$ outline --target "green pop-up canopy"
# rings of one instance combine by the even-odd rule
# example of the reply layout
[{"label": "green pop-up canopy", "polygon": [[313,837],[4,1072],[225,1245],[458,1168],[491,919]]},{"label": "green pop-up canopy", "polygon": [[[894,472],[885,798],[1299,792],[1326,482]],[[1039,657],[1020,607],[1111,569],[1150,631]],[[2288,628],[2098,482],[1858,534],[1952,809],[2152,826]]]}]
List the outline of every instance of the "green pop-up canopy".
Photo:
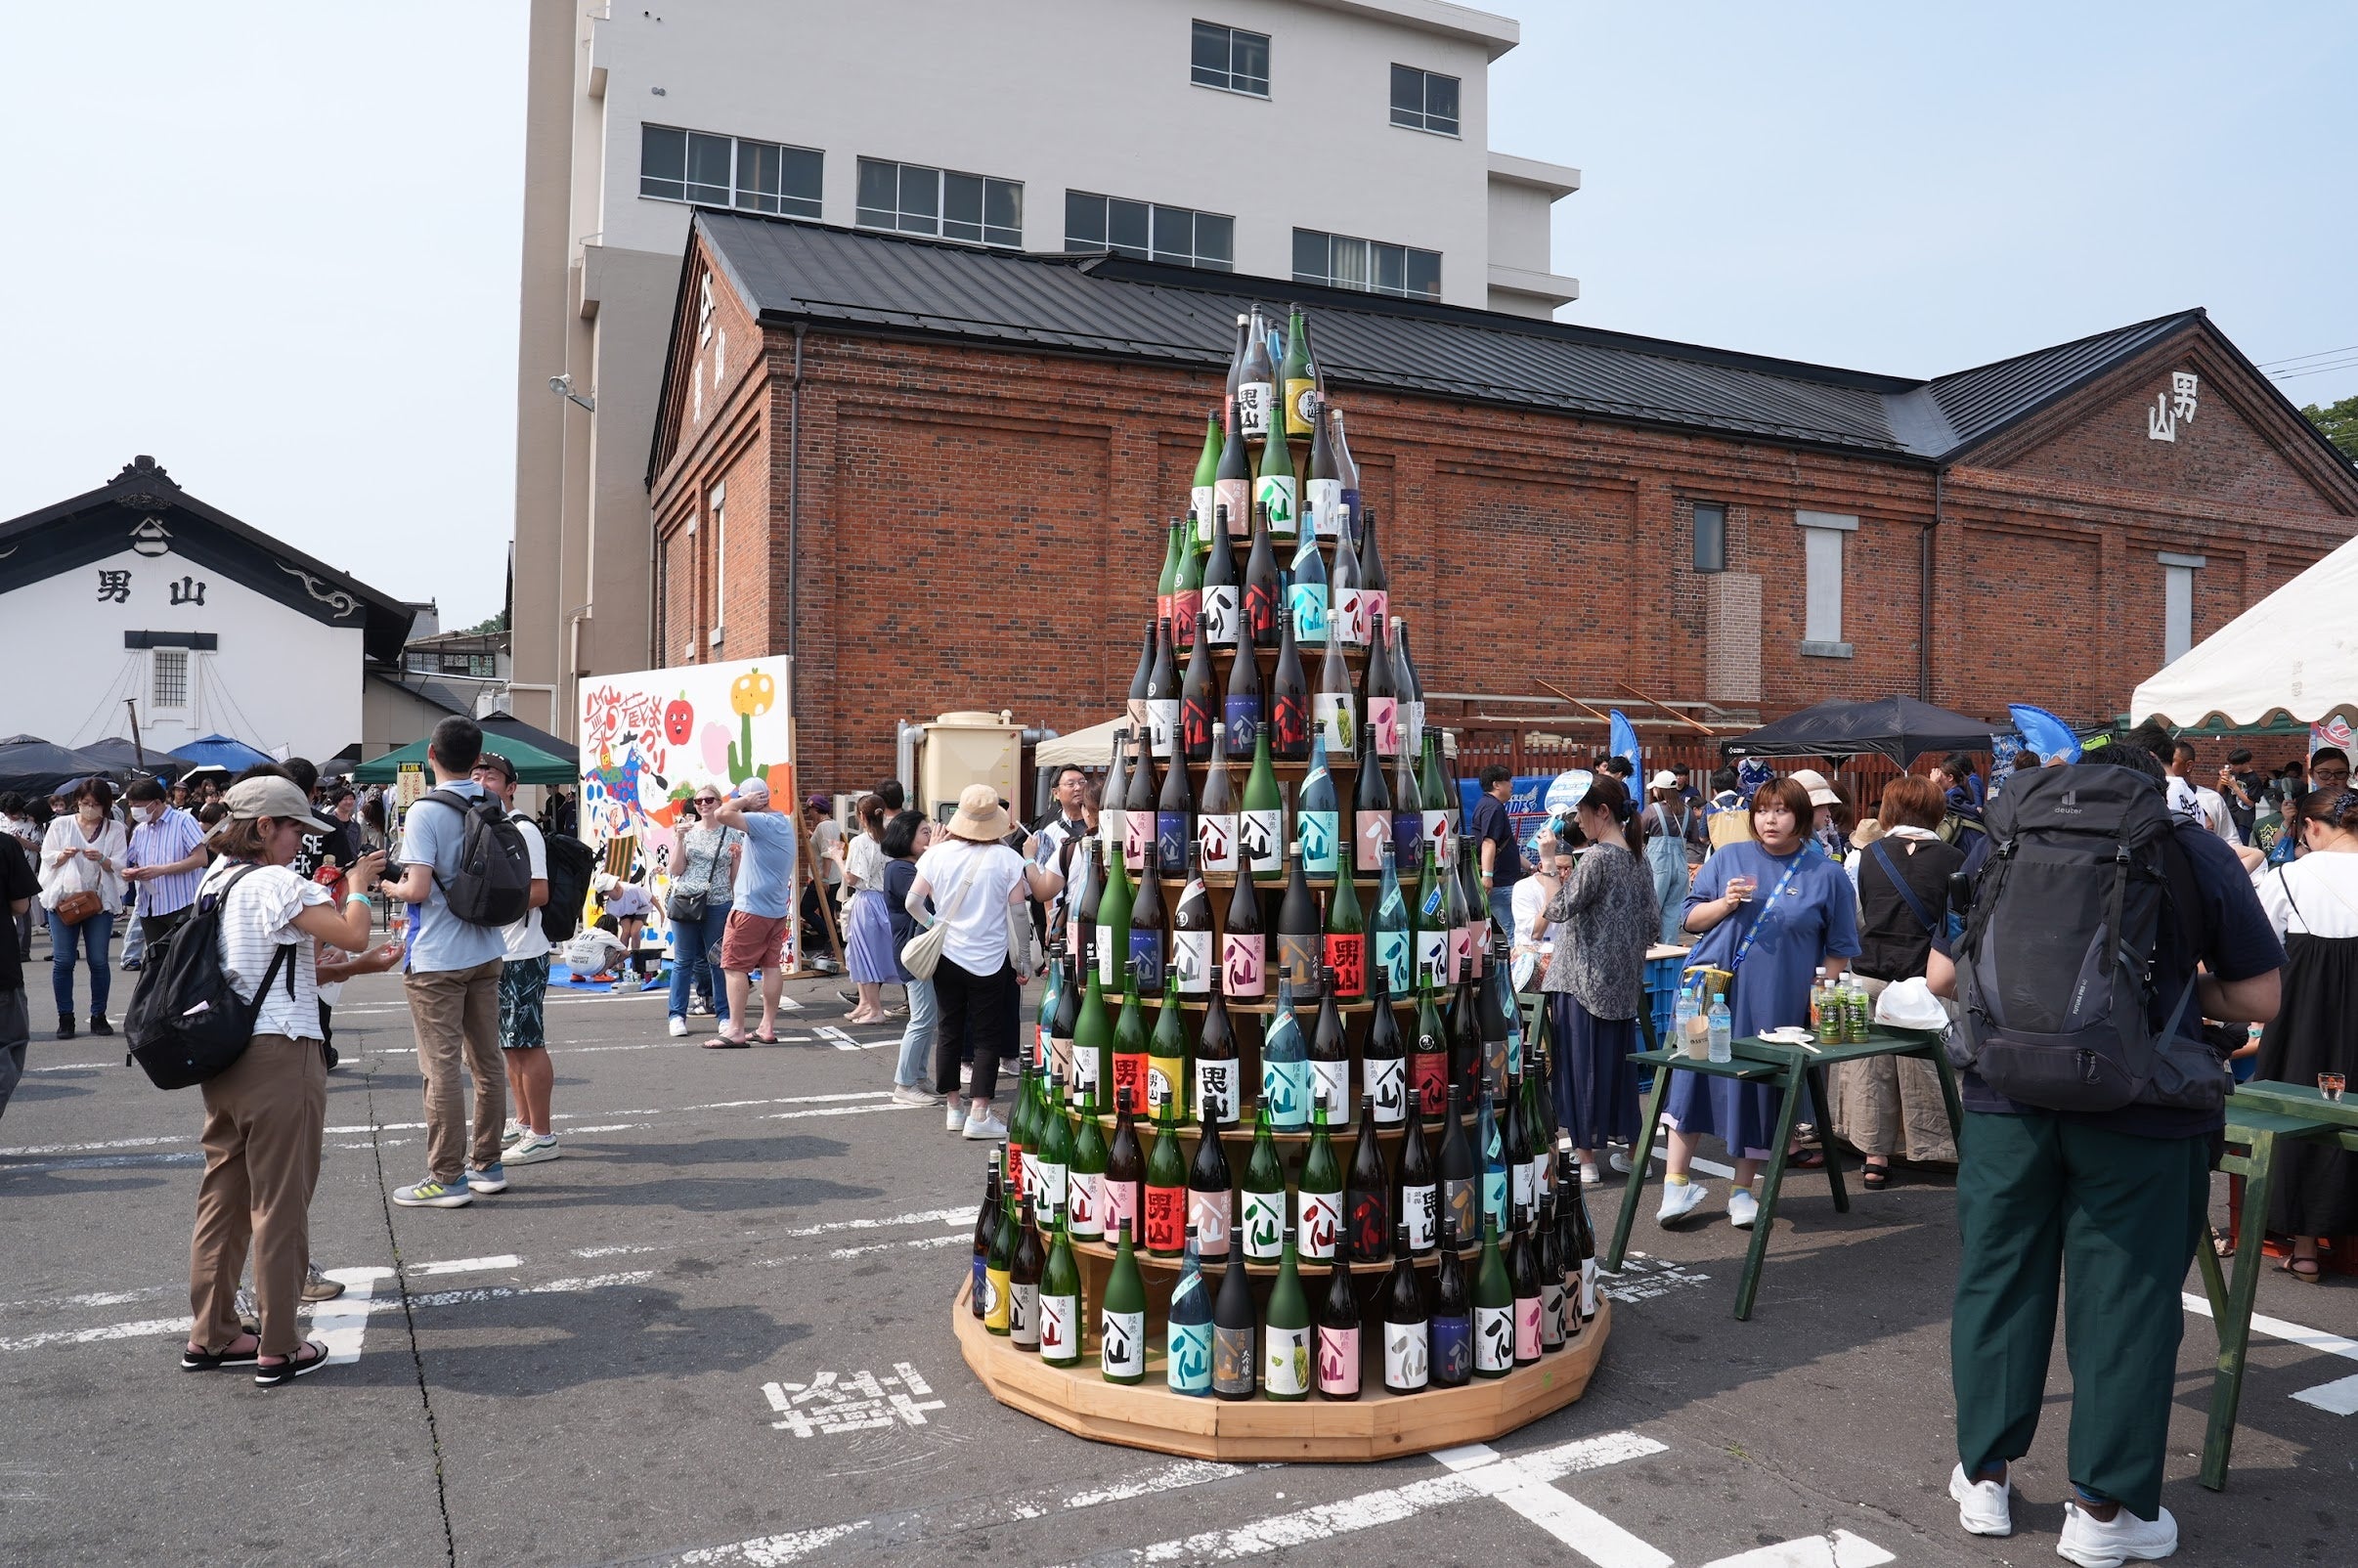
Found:
[{"label": "green pop-up canopy", "polygon": [[[571,785],[580,782],[576,763],[551,755],[520,739],[485,735],[485,750],[504,756],[514,766],[520,783],[540,785]],[[362,764],[351,775],[357,782],[381,784],[396,782],[405,763],[427,768],[427,740],[421,740]]]}]

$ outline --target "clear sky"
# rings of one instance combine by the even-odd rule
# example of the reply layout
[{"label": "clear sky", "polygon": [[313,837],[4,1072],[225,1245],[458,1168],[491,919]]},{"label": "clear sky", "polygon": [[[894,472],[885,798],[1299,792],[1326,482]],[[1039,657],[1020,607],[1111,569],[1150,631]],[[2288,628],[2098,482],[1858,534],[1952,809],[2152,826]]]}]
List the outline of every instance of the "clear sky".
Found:
[{"label": "clear sky", "polygon": [[[1557,206],[1555,265],[1584,281],[1569,321],[1896,373],[1936,374],[2197,304],[2254,359],[2339,367],[2279,383],[2300,403],[2358,393],[2358,178],[2346,123],[2358,65],[2358,5],[1840,4],[1490,2],[1522,22],[1524,43],[1493,68],[1491,146],[1583,168],[1584,190]],[[152,453],[196,495],[394,594],[440,600],[449,627],[497,610],[511,524],[524,0],[413,0],[389,7],[315,0],[115,1],[19,10],[10,20],[0,119],[15,198],[0,260],[0,518],[101,485],[136,453]]]}]

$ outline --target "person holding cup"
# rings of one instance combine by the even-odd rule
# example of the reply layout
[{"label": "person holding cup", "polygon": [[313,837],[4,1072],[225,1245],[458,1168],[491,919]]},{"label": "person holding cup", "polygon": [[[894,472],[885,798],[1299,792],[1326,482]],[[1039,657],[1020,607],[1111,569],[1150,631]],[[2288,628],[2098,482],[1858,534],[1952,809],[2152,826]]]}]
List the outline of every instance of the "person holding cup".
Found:
[{"label": "person holding cup", "polygon": [[[706,812],[707,823],[744,833],[744,846],[736,876],[733,905],[726,922],[719,955],[727,1005],[714,1037],[702,1043],[709,1049],[740,1049],[754,1042],[776,1045],[776,1016],[782,993],[797,848],[797,828],[792,816],[773,810],[767,783],[757,777],[746,781]],[[751,992],[751,975],[758,970],[763,974],[760,1026],[749,1035],[744,1030],[745,1011]]]},{"label": "person holding cup", "polygon": [[[2260,903],[2288,952],[2280,1011],[2261,1032],[2256,1076],[2266,1080],[2326,1088],[2358,1068],[2358,1036],[2349,1027],[2346,1002],[2358,980],[2358,791],[2339,787],[2311,791],[2293,803],[2291,831],[2299,837],[2298,859],[2270,869],[2254,883]],[[2265,1228],[2292,1237],[2292,1254],[2280,1267],[2304,1284],[2320,1283],[2319,1237],[2358,1234],[2358,1155],[2331,1141],[2292,1140],[2280,1149]],[[2246,1215],[2247,1245],[2252,1217]]]},{"label": "person holding cup", "polygon": [[[1808,789],[1789,778],[1773,778],[1756,790],[1749,806],[1750,839],[1724,844],[1698,870],[1686,899],[1684,928],[1697,938],[1687,962],[1730,972],[1728,1003],[1734,1036],[1748,1038],[1778,1027],[1810,1025],[1810,991],[1817,969],[1838,976],[1860,950],[1855,892],[1847,874],[1808,837],[1812,808]],[[1768,1086],[1692,1072],[1678,1072],[1670,1082],[1668,1175],[1657,1221],[1668,1226],[1694,1213],[1707,1194],[1688,1174],[1704,1134],[1718,1134],[1735,1158],[1735,1184],[1727,1202],[1730,1224],[1749,1229],[1759,1208],[1751,1189],[1780,1116],[1779,1092]],[[1813,1153],[1796,1163],[1818,1164],[1824,1156]]]}]

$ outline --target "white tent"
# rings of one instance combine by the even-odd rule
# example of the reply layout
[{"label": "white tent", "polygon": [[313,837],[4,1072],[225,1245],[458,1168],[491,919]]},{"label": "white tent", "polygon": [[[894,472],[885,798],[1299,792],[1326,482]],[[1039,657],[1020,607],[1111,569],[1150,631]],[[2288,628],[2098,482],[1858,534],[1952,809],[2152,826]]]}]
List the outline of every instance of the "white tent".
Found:
[{"label": "white tent", "polygon": [[2255,725],[2278,717],[2313,723],[2338,712],[2358,717],[2358,539],[2342,544],[2138,686],[2128,714],[2132,724],[2153,717],[2178,728],[2199,725],[2216,716],[2233,724]]},{"label": "white tent", "polygon": [[1062,735],[1038,745],[1034,752],[1035,766],[1060,768],[1072,763],[1094,770],[1109,764],[1115,730],[1129,726],[1131,721],[1126,714],[1080,731]]}]

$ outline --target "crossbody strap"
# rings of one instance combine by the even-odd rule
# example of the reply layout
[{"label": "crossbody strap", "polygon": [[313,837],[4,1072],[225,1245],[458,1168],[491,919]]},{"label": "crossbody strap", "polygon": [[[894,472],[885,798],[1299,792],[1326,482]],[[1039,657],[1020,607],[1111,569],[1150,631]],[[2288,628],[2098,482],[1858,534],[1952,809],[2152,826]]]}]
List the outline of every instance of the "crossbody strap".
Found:
[{"label": "crossbody strap", "polygon": [[1731,973],[1739,969],[1768,918],[1775,898],[1782,894],[1808,856],[1812,852],[1822,853],[1813,844],[1806,843],[1766,898],[1761,901],[1755,917],[1746,932],[1730,963]]},{"label": "crossbody strap", "polygon": [[1879,840],[1870,846],[1870,851],[1882,867],[1904,904],[1929,933],[1937,934],[1938,929],[1936,922],[1901,876],[1886,850],[1884,843]]}]

